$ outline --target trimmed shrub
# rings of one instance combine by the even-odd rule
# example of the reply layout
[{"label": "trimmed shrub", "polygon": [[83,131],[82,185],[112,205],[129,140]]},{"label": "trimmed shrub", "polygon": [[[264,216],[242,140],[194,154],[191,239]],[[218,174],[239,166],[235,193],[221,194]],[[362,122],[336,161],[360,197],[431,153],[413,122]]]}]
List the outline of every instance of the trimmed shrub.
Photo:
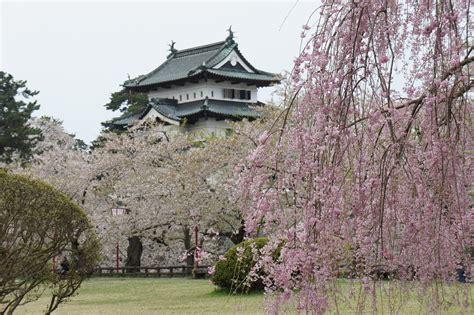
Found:
[{"label": "trimmed shrub", "polygon": [[[93,270],[100,259],[100,244],[84,211],[68,197],[45,183],[23,176],[9,174],[0,168],[0,305],[0,314],[11,314],[17,306],[37,299],[42,291],[48,289],[52,296],[45,312],[49,314],[75,293],[83,281]],[[59,273],[53,269],[52,262],[53,258],[59,260],[63,256],[67,256],[70,262],[69,270]]]},{"label": "trimmed shrub", "polygon": [[[267,243],[268,239],[264,237],[257,238],[248,240],[234,246],[225,253],[223,258],[217,262],[214,268],[214,272],[211,279],[213,283],[222,288],[228,289],[235,293],[238,292],[244,292],[255,289],[260,290],[264,288],[262,281],[262,277],[264,276],[264,272],[260,269],[257,273],[257,277],[249,277],[250,272],[257,262],[260,251]],[[278,249],[273,255],[275,260],[277,259],[279,255]],[[252,250],[252,248],[258,249],[258,251]]]}]

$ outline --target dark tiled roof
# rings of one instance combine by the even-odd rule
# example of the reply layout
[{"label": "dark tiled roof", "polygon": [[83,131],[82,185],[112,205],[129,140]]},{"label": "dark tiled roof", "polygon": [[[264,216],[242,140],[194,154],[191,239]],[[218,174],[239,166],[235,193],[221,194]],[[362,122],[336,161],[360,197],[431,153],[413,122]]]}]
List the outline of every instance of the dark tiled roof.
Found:
[{"label": "dark tiled roof", "polygon": [[[256,118],[260,117],[260,113],[254,109],[252,107],[250,103],[230,101],[205,99],[186,103],[178,104],[176,100],[164,99],[153,99],[141,114],[133,117],[133,120],[126,120],[127,124],[130,125],[137,120],[142,119],[146,116],[151,109],[155,110],[165,117],[180,123],[183,118],[206,112],[221,115],[230,118]],[[117,122],[124,123],[124,119],[112,121],[113,125]]]},{"label": "dark tiled roof", "polygon": [[178,120],[201,112],[210,112],[223,115],[237,117],[253,117],[255,118],[261,115],[251,107],[249,103],[232,101],[208,99],[207,99],[173,105],[169,103],[163,103],[162,99],[153,101],[150,105],[152,107],[160,113],[169,118]]},{"label": "dark tiled roof", "polygon": [[[280,78],[277,75],[259,70],[253,67],[243,56],[238,49],[238,44],[231,40],[224,41],[202,46],[177,51],[170,54],[165,62],[153,71],[147,74],[125,82],[124,86],[129,88],[159,85],[187,79],[197,79],[206,73],[205,72],[227,78],[244,80],[257,81],[262,85],[268,85],[275,82],[279,82]],[[218,70],[212,69],[229,55],[234,50],[245,63],[251,68],[254,73],[250,73],[246,71],[229,71],[224,68]]]},{"label": "dark tiled roof", "polygon": [[142,113],[137,114],[124,116],[123,116],[116,118],[106,123],[109,124],[110,124],[118,126],[127,126],[133,124],[133,122],[140,118],[140,117]]},{"label": "dark tiled roof", "polygon": [[108,122],[107,124],[119,127],[127,127],[133,125],[136,121],[144,118],[152,108],[162,115],[178,123],[184,118],[199,114],[210,113],[216,114],[230,119],[255,118],[261,117],[260,113],[254,109],[255,105],[261,106],[261,103],[250,103],[234,101],[206,99],[185,103],[178,104],[176,99],[152,99],[145,109],[145,110],[138,114],[119,117]]}]

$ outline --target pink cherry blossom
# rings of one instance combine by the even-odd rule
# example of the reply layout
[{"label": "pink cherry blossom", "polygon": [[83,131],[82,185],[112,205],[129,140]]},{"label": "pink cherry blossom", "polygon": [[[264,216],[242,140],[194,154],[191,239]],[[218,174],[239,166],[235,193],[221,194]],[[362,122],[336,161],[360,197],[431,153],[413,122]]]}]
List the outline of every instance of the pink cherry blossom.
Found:
[{"label": "pink cherry blossom", "polygon": [[[472,254],[473,211],[469,193],[473,189],[474,171],[471,153],[473,149],[472,83],[468,78],[474,60],[472,44],[465,41],[472,36],[472,23],[468,18],[470,6],[466,0],[454,0],[449,2],[364,0],[360,1],[324,1],[319,9],[319,20],[304,44],[308,47],[294,63],[292,94],[282,114],[242,166],[238,174],[240,183],[239,197],[250,236],[269,235],[269,245],[260,258],[260,265],[269,275],[264,281],[269,302],[267,311],[271,313],[293,306],[297,312],[321,314],[333,309],[341,296],[336,280],[342,274],[357,279],[364,289],[358,296],[356,312],[362,312],[366,298],[371,300],[372,313],[388,308],[376,298],[383,285],[419,294],[429,310],[435,313],[447,304],[469,305],[469,298],[442,300],[448,298],[441,283],[453,283],[457,278],[457,270],[462,266],[468,279],[472,279]],[[271,253],[277,248],[281,249],[280,260],[274,261]],[[386,275],[397,280],[382,285],[380,281]],[[400,302],[388,295],[390,306]],[[459,287],[464,297],[468,296],[467,287]]]}]

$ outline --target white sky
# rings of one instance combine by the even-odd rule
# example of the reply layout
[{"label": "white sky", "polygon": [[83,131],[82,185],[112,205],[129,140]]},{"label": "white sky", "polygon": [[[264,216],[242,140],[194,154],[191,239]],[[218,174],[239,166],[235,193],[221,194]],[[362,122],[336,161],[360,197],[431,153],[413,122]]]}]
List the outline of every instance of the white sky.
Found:
[{"label": "white sky", "polygon": [[[318,4],[318,1],[218,1],[211,2],[195,1],[144,1],[104,1],[100,2],[78,1],[45,2],[41,1],[0,1],[0,69],[10,73],[18,80],[28,80],[27,86],[40,92],[37,98],[42,107],[37,115],[48,115],[62,120],[67,131],[88,142],[96,138],[101,129],[100,123],[120,114],[104,110],[103,105],[108,102],[111,92],[118,91],[129,73],[131,77],[149,72],[166,60],[168,45],[171,40],[176,41],[176,49],[182,49],[223,40],[227,37],[226,29],[231,25],[242,53],[256,68],[275,73],[292,69],[293,60],[299,51],[301,27]],[[272,88],[259,89],[259,99],[264,102],[270,98]]]}]

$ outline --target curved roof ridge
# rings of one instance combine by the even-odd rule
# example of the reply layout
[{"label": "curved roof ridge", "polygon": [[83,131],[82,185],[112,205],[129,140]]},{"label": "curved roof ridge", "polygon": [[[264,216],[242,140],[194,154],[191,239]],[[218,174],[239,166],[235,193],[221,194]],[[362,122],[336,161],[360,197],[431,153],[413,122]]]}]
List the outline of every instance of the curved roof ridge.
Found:
[{"label": "curved roof ridge", "polygon": [[129,80],[125,81],[123,85],[129,85],[134,82],[136,86],[138,84],[143,80],[152,76],[157,72],[166,66],[172,59],[187,56],[204,52],[216,49],[216,48],[220,48],[209,60],[215,57],[226,45],[226,41],[222,41],[204,45],[198,46],[180,50],[173,54],[163,63],[159,66],[153,70],[144,75],[141,75]]},{"label": "curved roof ridge", "polygon": [[[272,83],[280,81],[275,74],[265,72],[254,67],[243,55],[235,41],[231,40],[227,40],[219,42],[195,47],[173,52],[167,56],[167,60],[149,73],[124,82],[124,87],[129,88],[143,88],[143,90],[153,86],[174,84],[173,82],[189,80],[192,78],[206,77],[206,73],[210,73],[224,77],[240,80],[261,81],[259,86],[267,86]],[[226,71],[226,69],[214,69],[214,66],[229,56],[232,52],[236,53],[242,61],[245,64],[251,69],[252,73],[246,73],[239,71]]]},{"label": "curved roof ridge", "polygon": [[140,75],[133,79],[128,80],[124,82],[123,86],[126,86],[132,84],[130,83],[135,83],[135,85],[137,85],[144,80],[150,77],[160,70],[160,69],[164,68],[165,65],[169,63],[170,59],[167,59],[166,61],[156,68],[148,73],[144,75]]},{"label": "curved roof ridge", "polygon": [[205,45],[198,46],[184,49],[178,51],[174,53],[173,58],[177,58],[194,54],[201,53],[206,51],[213,50],[222,46],[227,42],[225,41],[219,41],[221,42],[217,42]]}]

